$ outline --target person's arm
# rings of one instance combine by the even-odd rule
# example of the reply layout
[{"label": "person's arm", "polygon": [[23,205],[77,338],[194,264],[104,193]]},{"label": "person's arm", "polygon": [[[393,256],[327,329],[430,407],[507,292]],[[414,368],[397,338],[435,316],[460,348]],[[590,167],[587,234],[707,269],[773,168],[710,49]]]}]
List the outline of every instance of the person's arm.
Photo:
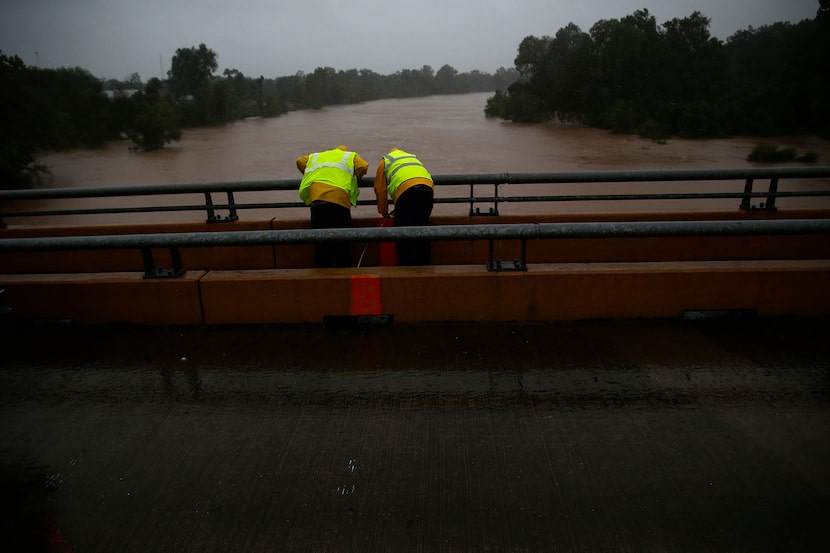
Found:
[{"label": "person's arm", "polygon": [[355,153],[354,164],[355,177],[359,180],[368,172],[369,164],[359,156],[359,154]]},{"label": "person's arm", "polygon": [[385,160],[382,158],[378,165],[373,185],[376,198],[378,214],[385,216],[388,215],[388,185],[385,172]]},{"label": "person's arm", "polygon": [[304,174],[309,158],[310,157],[306,155],[301,157],[296,160],[296,165],[299,171]]}]

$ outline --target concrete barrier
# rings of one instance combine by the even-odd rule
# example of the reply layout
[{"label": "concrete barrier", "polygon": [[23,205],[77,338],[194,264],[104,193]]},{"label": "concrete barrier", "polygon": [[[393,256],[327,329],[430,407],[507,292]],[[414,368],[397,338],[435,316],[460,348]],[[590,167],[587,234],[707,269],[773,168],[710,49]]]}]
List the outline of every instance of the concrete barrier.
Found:
[{"label": "concrete barrier", "polygon": [[[392,267],[339,270],[212,271],[200,280],[206,324],[322,323],[325,318],[389,314],[399,323],[452,322],[540,322],[600,318],[677,318],[689,312],[754,312],[761,316],[825,316],[830,314],[830,261],[780,261],[604,263],[590,264],[531,264],[526,271],[488,272],[485,268],[472,266]],[[355,294],[366,294],[361,278],[375,279],[376,307],[375,312],[365,310],[367,297],[355,298]]]},{"label": "concrete barrier", "polygon": [[80,324],[202,325],[203,319],[199,283],[205,272],[195,270],[175,279],[143,279],[143,273],[117,273],[26,275],[0,275],[0,287],[5,288],[5,292],[0,298],[0,303],[12,309],[11,313],[5,317],[10,320],[67,321]]},{"label": "concrete barrier", "polygon": [[8,320],[65,320],[80,324],[150,324],[161,325],[321,323],[326,319],[386,315],[398,323],[455,322],[541,322],[587,319],[678,318],[689,312],[752,312],[764,317],[830,315],[830,260],[798,261],[770,260],[760,261],[530,264],[527,271],[489,272],[482,266],[381,267],[354,269],[280,269],[245,271],[192,271],[177,279],[144,279],[140,273],[25,275],[0,275],[0,286],[6,287],[0,303],[13,309]]}]

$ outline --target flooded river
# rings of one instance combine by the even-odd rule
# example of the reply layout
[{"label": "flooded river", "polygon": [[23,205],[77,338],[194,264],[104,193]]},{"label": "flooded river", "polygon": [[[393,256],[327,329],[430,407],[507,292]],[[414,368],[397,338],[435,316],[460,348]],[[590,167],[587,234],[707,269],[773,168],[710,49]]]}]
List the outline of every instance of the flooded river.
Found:
[{"label": "flooded river", "polygon": [[[43,184],[52,187],[76,187],[300,178],[294,159],[310,152],[345,144],[369,162],[372,176],[377,162],[393,146],[416,152],[434,174],[679,169],[742,168],[753,166],[745,159],[759,140],[755,138],[734,138],[722,140],[669,140],[665,145],[633,136],[612,135],[606,131],[578,126],[517,124],[484,117],[483,111],[489,93],[471,94],[383,100],[358,104],[292,112],[276,118],[247,120],[221,127],[184,130],[181,140],[162,151],[143,153],[129,152],[129,142],[112,142],[99,151],[80,150],[43,154],[37,159],[52,172]],[[649,205],[614,202],[615,206],[558,202],[554,205],[511,204],[500,207],[501,213],[599,210],[606,211],[664,209],[657,201]],[[615,186],[614,192],[652,192],[683,184],[656,183],[626,185],[557,185],[555,193],[596,193]],[[830,143],[809,136],[774,140],[778,145],[795,147],[800,153],[812,150],[820,154],[819,165],[830,163]],[[140,220],[203,220],[203,214],[165,214],[140,215]],[[468,204],[436,206],[436,213],[467,213]],[[723,190],[722,185],[698,183],[695,191]],[[709,203],[683,203],[683,209],[706,209],[713,206]],[[362,206],[356,210],[355,217],[375,215],[371,206]],[[796,207],[811,206],[820,200],[786,200]],[[269,218],[274,214],[247,212],[242,218]],[[105,200],[86,200],[83,207],[106,206]],[[38,219],[15,219],[12,224],[37,224]],[[283,192],[279,199],[296,202],[296,194]],[[743,183],[731,183],[728,191],[741,192]],[[554,193],[537,187],[528,192],[533,195]],[[361,199],[373,199],[371,190],[362,190]],[[170,198],[150,198],[157,203],[171,202]],[[812,184],[826,189],[830,184],[826,181]],[[758,183],[758,191],[765,190],[766,183]],[[740,202],[725,200],[730,207]]]}]

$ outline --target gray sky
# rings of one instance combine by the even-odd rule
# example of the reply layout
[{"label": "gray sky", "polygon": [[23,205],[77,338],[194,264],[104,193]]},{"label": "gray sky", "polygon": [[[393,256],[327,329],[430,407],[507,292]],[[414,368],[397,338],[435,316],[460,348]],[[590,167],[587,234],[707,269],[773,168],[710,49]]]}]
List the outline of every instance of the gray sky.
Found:
[{"label": "gray sky", "polygon": [[370,69],[381,74],[430,65],[436,71],[446,63],[463,73],[475,69],[492,73],[500,67],[512,67],[519,43],[527,35],[552,35],[572,21],[586,31],[598,20],[620,18],[644,7],[661,23],[699,11],[711,19],[710,32],[724,40],[736,31],[781,21],[795,22],[815,18],[819,0],[415,0],[396,12],[390,7],[398,3],[373,0],[0,0],[0,50],[7,55],[19,55],[26,64],[45,68],[82,67],[98,77],[122,79],[136,71],[144,79],[165,76],[176,49],[204,44],[218,54],[219,74],[226,68],[238,69],[247,76],[268,78],[310,71],[326,65],[338,69]]}]

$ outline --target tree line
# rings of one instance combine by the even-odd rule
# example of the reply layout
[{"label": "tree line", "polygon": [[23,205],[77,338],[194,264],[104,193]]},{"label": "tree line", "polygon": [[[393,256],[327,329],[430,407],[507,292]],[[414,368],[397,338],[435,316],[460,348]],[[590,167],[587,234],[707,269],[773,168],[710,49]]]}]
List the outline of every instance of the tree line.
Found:
[{"label": "tree line", "polygon": [[490,92],[507,87],[517,76],[517,70],[500,68],[493,74],[477,71],[461,73],[447,64],[435,71],[427,64],[420,69],[405,69],[389,75],[381,75],[367,69],[336,70],[330,67],[319,67],[312,72],[274,78],[252,78],[235,69],[227,69],[217,76],[218,54],[203,43],[196,47],[178,49],[173,56],[166,79],[153,78],[144,84],[136,73],[122,80],[101,80],[82,68],[41,69],[26,66],[19,57],[0,54],[0,124],[4,130],[0,137],[0,188],[13,188],[27,184],[44,169],[35,163],[35,151],[100,146],[109,140],[129,139],[137,150],[155,150],[179,138],[182,128],[221,125],[249,117],[274,117],[292,110],[363,102],[378,99],[475,92]]},{"label": "tree line", "polygon": [[514,64],[520,78],[488,99],[484,114],[518,122],[541,122],[555,120],[580,123],[621,133],[634,133],[659,140],[669,137],[708,138],[735,135],[771,136],[798,133],[818,134],[830,140],[830,0],[821,0],[816,17],[796,24],[780,23],[738,31],[724,42],[709,35],[709,19],[697,11],[685,18],[672,19],[661,26],[647,10],[638,10],[624,18],[598,21],[586,33],[573,23],[559,30],[554,37],[527,36],[519,45]]}]

